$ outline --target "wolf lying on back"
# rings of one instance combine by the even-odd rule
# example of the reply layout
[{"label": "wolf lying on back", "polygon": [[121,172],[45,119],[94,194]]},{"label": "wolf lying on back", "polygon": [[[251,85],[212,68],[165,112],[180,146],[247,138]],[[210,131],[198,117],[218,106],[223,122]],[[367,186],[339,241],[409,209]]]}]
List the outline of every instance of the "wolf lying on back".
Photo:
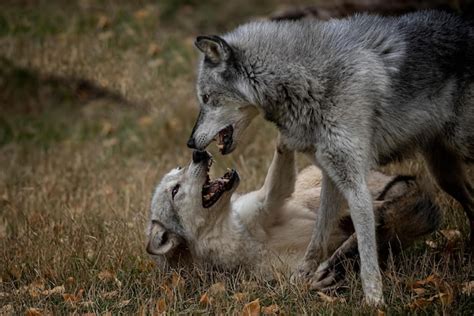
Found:
[{"label": "wolf lying on back", "polygon": [[[212,157],[206,152],[194,152],[192,164],[183,169],[174,169],[165,176],[156,188],[152,202],[148,233],[149,240],[147,250],[150,254],[164,257],[171,261],[178,259],[228,269],[243,267],[269,274],[274,267],[284,272],[287,267],[294,272],[310,240],[319,203],[321,174],[316,167],[308,167],[297,176],[293,153],[280,145],[275,153],[262,189],[239,196],[233,193],[240,182],[236,171],[230,171],[220,178],[210,181],[208,174]],[[439,223],[441,216],[439,211],[428,198],[423,198],[413,181],[396,181],[379,173],[374,173],[369,178],[369,186],[375,198],[379,248],[385,257],[390,243],[392,251],[411,243],[421,236],[435,230]],[[357,256],[357,242],[347,214],[340,214],[338,228],[330,235],[329,248],[331,252],[340,247],[321,267],[325,276],[319,285],[323,289],[344,278],[343,259]]]},{"label": "wolf lying on back", "polygon": [[243,131],[257,114],[261,113],[278,127],[289,149],[307,153],[322,170],[322,184],[321,205],[312,238],[296,276],[316,287],[322,274],[316,273],[318,265],[327,257],[329,237],[336,222],[342,204],[347,201],[355,228],[361,260],[361,278],[366,300],[374,304],[383,303],[382,286],[376,250],[375,222],[370,193],[367,186],[367,173],[373,168],[421,151],[439,186],[463,205],[471,226],[471,243],[474,247],[474,190],[464,173],[464,162],[474,161],[474,23],[446,13],[427,11],[394,18],[360,15],[346,19],[329,21],[259,22],[246,24],[223,36],[205,36],[196,38],[196,46],[205,54],[200,64],[197,87],[201,110],[187,146],[203,151],[216,136],[223,154],[230,153],[235,147]]}]

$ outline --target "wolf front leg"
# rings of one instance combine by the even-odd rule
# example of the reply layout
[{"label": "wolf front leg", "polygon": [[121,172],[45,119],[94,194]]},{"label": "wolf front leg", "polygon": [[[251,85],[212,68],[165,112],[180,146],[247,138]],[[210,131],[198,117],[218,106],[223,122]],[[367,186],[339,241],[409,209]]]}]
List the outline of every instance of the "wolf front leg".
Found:
[{"label": "wolf front leg", "polygon": [[280,208],[283,202],[288,198],[289,198],[294,191],[297,171],[296,172],[295,153],[287,148],[281,140],[279,135],[273,159],[266,176],[263,187],[260,189],[260,193],[264,196],[264,209],[269,212],[276,208]]},{"label": "wolf front leg", "polygon": [[333,181],[323,169],[322,172],[323,176],[319,211],[316,214],[315,225],[312,236],[302,263],[293,276],[293,281],[304,281],[313,282],[314,274],[319,265],[328,255],[328,246],[331,233],[338,219],[338,213],[344,203],[344,199],[340,192]]},{"label": "wolf front leg", "polygon": [[366,301],[369,305],[378,305],[383,303],[382,283],[380,270],[378,262],[376,236],[375,217],[373,210],[371,195],[366,180],[369,167],[368,163],[369,159],[364,154],[363,147],[357,148],[351,147],[362,143],[353,138],[351,142],[346,142],[345,146],[340,146],[338,142],[334,142],[317,155],[317,159],[336,185],[347,202],[357,237],[358,248],[361,260],[361,279]]},{"label": "wolf front leg", "polygon": [[[353,144],[362,144],[352,137],[351,141],[342,141],[338,139],[332,141],[329,146],[321,146],[318,150],[316,158],[323,171],[323,188],[319,213],[317,217],[311,241],[308,247],[302,267],[304,272],[309,273],[310,277],[310,284],[318,282],[315,265],[316,261],[321,263],[322,257],[327,255],[324,250],[327,245],[327,237],[333,228],[338,216],[338,212],[344,198],[347,202],[355,229],[357,237],[358,247],[361,259],[361,278],[365,296],[367,303],[374,305],[383,304],[382,285],[380,270],[378,264],[374,216],[371,196],[366,181],[366,175],[369,168],[367,164],[369,160],[362,154],[364,151],[359,148],[352,148]],[[309,267],[314,270],[309,271]],[[346,145],[344,147],[338,144]]]}]

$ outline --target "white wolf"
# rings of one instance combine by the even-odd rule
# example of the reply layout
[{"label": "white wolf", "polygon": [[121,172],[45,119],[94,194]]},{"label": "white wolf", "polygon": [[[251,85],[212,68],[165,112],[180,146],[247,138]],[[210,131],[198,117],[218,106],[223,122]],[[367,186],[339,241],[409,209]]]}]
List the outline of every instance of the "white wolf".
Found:
[{"label": "white wolf", "polygon": [[275,124],[289,149],[307,153],[321,169],[323,175],[321,205],[312,238],[296,276],[316,287],[321,276],[315,271],[328,254],[328,243],[342,205],[347,200],[357,235],[361,262],[361,278],[366,300],[374,304],[383,303],[381,276],[377,257],[375,223],[370,193],[367,186],[367,174],[375,167],[421,152],[439,186],[462,204],[471,226],[471,244],[474,248],[474,189],[467,178],[464,169],[465,163],[474,161],[474,23],[447,13],[429,11],[410,14],[395,18],[359,15],[347,19],[326,21],[260,22],[246,24],[223,36],[202,36],[197,38],[196,45],[205,55],[200,64],[197,87],[201,110],[188,144],[191,148],[202,150],[217,136],[223,154],[230,153],[236,146],[243,131],[253,117],[259,113]]},{"label": "white wolf", "polygon": [[[310,241],[319,205],[321,172],[315,166],[308,167],[297,175],[293,153],[281,145],[277,148],[262,189],[241,195],[234,193],[239,183],[239,176],[235,170],[228,171],[223,177],[210,181],[208,174],[212,160],[207,152],[194,152],[192,161],[188,167],[175,169],[165,175],[155,190],[152,201],[148,232],[147,252],[171,263],[179,261],[191,262],[227,269],[242,267],[269,275],[275,268],[282,272],[294,271]],[[405,179],[397,180],[379,173],[372,173],[368,183],[375,200],[374,205],[378,222],[378,237],[380,253],[384,257],[388,254],[389,244],[394,251],[411,243],[419,237],[435,230],[440,222],[441,214],[428,197],[423,197],[413,181]],[[324,288],[333,286],[344,277],[344,260],[348,257],[358,257],[357,244],[349,216],[345,213],[340,215],[339,224],[330,236],[329,247],[331,252],[340,247],[319,269],[325,275],[317,286]]]}]

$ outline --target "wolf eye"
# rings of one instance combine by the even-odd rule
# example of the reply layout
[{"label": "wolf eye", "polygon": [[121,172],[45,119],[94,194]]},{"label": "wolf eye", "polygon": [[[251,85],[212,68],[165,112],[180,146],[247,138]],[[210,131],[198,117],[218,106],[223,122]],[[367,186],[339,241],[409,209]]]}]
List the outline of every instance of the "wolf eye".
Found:
[{"label": "wolf eye", "polygon": [[202,94],[202,99],[203,103],[205,103],[206,104],[209,100],[209,95],[208,94],[204,94],[203,96]]},{"label": "wolf eye", "polygon": [[175,195],[178,193],[180,186],[178,183],[172,190],[172,197],[174,200]]}]

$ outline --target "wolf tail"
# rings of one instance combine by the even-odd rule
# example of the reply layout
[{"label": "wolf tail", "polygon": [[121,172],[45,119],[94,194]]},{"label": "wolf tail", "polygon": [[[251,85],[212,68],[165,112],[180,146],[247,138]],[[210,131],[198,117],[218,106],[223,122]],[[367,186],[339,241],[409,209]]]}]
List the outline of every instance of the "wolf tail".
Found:
[{"label": "wolf tail", "polygon": [[434,202],[434,198],[429,194],[422,191],[418,186],[414,178],[401,177],[391,182],[388,186],[393,186],[386,192],[395,191],[401,191],[398,187],[402,185],[407,187],[404,194],[398,195],[383,203],[379,208],[376,215],[378,220],[377,231],[377,239],[379,251],[379,255],[382,259],[388,255],[389,249],[393,252],[397,252],[401,249],[410,245],[421,237],[431,233],[438,229],[442,222],[442,212],[439,206]]}]

